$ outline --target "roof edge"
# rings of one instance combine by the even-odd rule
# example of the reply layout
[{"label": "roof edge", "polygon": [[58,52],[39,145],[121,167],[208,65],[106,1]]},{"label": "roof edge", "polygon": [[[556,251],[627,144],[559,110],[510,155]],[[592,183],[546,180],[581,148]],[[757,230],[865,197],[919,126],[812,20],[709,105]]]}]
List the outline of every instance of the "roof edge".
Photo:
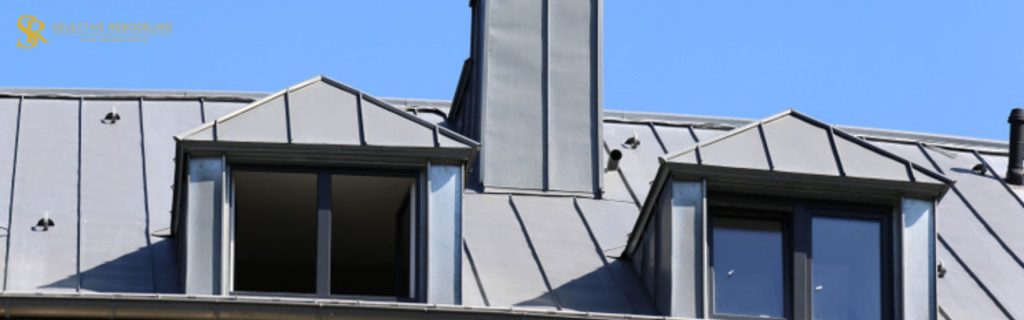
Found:
[{"label": "roof edge", "polygon": [[[154,100],[188,100],[201,98],[212,101],[254,102],[275,92],[239,92],[208,90],[108,89],[72,88],[0,88],[0,97],[60,98],[127,99],[144,98]],[[855,135],[875,140],[904,143],[921,143],[961,150],[997,154],[1008,154],[1008,143],[1004,141],[972,137],[843,125],[834,126]],[[604,122],[649,123],[722,129],[731,129],[743,126],[758,120],[746,118],[619,110],[605,109],[604,114]],[[442,99],[425,99],[394,97],[380,97],[379,99],[398,107],[430,107],[446,113],[450,108],[450,101]]]}]

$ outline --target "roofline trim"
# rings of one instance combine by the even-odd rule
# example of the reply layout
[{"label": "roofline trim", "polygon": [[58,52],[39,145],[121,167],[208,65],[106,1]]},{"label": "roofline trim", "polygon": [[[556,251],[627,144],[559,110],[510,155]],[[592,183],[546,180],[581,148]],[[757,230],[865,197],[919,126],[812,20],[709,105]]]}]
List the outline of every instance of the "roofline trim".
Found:
[{"label": "roofline trim", "polygon": [[273,310],[275,315],[291,318],[305,318],[311,315],[323,317],[351,312],[354,315],[365,312],[374,312],[381,316],[389,315],[399,319],[446,319],[460,315],[473,317],[514,316],[527,319],[623,319],[653,320],[680,319],[671,317],[561,310],[549,310],[514,307],[495,307],[416,303],[363,301],[359,300],[242,296],[187,295],[180,294],[80,293],[5,292],[0,295],[0,302],[4,307],[0,314],[8,318],[29,317],[67,317],[123,319],[164,319],[169,317],[184,319],[245,319],[251,312]]}]

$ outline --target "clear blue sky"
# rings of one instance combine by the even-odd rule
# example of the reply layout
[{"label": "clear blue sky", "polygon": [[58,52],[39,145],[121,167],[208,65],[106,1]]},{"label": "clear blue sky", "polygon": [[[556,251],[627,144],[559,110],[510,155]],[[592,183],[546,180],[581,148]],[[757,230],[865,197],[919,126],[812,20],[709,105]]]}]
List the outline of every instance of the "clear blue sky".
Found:
[{"label": "clear blue sky", "polygon": [[[1007,0],[965,1],[935,0],[869,1],[753,0],[605,0],[605,107],[615,109],[759,118],[792,107],[830,123],[1004,139],[1009,108],[1024,105],[1024,2]],[[470,12],[466,0],[268,1],[91,1],[3,1],[0,5],[0,87],[68,87],[274,91],[321,73],[380,96],[450,99],[463,61],[468,55]],[[16,41],[26,36],[17,29],[17,17],[31,13],[51,26],[57,22],[171,22],[174,33],[142,43],[87,43],[70,36],[45,35],[49,41],[30,50],[16,48]]]}]

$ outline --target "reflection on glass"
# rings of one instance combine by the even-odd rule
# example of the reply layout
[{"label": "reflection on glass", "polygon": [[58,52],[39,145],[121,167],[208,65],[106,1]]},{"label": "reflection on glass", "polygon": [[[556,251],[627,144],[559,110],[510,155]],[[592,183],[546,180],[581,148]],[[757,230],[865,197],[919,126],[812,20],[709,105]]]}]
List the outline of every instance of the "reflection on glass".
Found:
[{"label": "reflection on glass", "polygon": [[881,277],[880,262],[881,256],[880,237],[881,227],[879,221],[858,219],[827,217],[813,217],[812,222],[812,282],[813,318],[824,320],[846,320],[877,319],[881,318]]},{"label": "reflection on glass", "polygon": [[762,317],[784,317],[785,302],[784,269],[784,246],[781,221],[732,218],[714,218],[713,223],[713,242],[712,255],[714,279],[714,309],[716,314],[726,314]]}]

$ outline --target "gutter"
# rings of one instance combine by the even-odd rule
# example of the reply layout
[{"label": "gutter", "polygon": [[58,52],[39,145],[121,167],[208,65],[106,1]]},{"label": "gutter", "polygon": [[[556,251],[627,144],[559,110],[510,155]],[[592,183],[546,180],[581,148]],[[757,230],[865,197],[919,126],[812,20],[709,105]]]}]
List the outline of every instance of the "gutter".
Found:
[{"label": "gutter", "polygon": [[324,319],[328,318],[347,319],[441,319],[463,318],[468,319],[603,319],[684,319],[668,317],[518,308],[478,307],[432,304],[323,299],[187,295],[82,293],[75,294],[41,293],[1,293],[0,298],[0,315],[6,318],[34,317],[55,318],[152,319]]}]

